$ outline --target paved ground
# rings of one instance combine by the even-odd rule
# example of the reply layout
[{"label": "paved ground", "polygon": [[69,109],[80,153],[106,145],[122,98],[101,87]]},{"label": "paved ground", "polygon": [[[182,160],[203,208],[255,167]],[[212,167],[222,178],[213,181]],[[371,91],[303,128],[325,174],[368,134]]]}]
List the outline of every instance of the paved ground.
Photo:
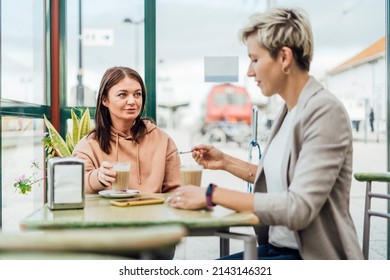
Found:
[{"label": "paved ground", "polygon": [[[386,159],[387,151],[385,134],[364,133],[363,131],[358,134],[355,133],[354,150],[354,172],[377,171],[385,171],[387,164]],[[38,193],[27,196],[16,195],[13,190],[3,190],[3,231],[19,231],[18,226],[19,220],[26,216],[27,213],[31,213],[34,207],[42,205],[42,195]],[[219,244],[217,237],[187,237],[178,245],[175,256],[177,260],[186,259],[205,260],[218,258]],[[372,223],[370,259],[386,259],[387,234],[386,229],[386,223],[383,219],[373,218]],[[358,232],[359,240],[362,240],[363,207],[364,191],[364,184],[353,180],[351,192],[351,198],[350,209]],[[246,191],[246,183],[224,172],[204,170],[202,180],[202,185],[205,186],[211,181],[221,186],[238,190]],[[189,129],[166,130],[174,139],[180,151],[188,150],[192,145],[198,142],[199,138],[192,134]],[[234,143],[229,143],[219,148],[228,153],[244,159],[248,159],[248,153],[247,149],[241,148]],[[231,252],[243,251],[243,245],[241,241],[231,240]],[[374,202],[373,206],[377,208],[385,209],[387,205],[381,202]],[[240,228],[234,231],[253,233],[252,228]],[[192,158],[188,155],[182,155],[182,162],[191,162]],[[9,151],[11,156],[3,154],[3,158],[12,159],[13,156],[18,157],[18,155],[13,155],[14,151]],[[385,189],[386,185],[377,184],[377,188]],[[35,203],[30,203],[32,199]]]}]

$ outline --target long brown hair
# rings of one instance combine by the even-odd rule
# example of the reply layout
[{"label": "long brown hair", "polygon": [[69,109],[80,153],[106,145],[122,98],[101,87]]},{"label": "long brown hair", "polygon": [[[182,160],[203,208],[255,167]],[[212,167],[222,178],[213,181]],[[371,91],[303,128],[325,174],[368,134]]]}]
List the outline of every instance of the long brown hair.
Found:
[{"label": "long brown hair", "polygon": [[126,77],[133,79],[139,82],[142,92],[142,104],[140,113],[136,118],[134,124],[131,129],[133,139],[137,142],[146,134],[146,126],[143,120],[148,118],[141,118],[146,102],[146,89],[143,80],[137,71],[128,67],[113,67],[106,70],[101,81],[98,94],[97,101],[95,119],[95,129],[89,134],[95,133],[101,149],[108,154],[111,152],[110,144],[112,120],[111,119],[110,113],[107,107],[103,105],[103,100],[108,97],[108,91],[119,82]]}]

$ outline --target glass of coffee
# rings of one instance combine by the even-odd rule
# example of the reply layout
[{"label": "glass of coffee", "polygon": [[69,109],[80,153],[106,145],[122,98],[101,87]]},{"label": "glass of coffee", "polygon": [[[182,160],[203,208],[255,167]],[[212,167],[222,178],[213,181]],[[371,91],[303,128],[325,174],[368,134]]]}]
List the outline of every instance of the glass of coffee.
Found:
[{"label": "glass of coffee", "polygon": [[182,165],[180,169],[181,185],[190,185],[201,186],[201,182],[203,166],[199,165],[191,164],[193,165]]},{"label": "glass of coffee", "polygon": [[112,190],[115,192],[126,192],[128,189],[130,175],[131,163],[129,162],[111,162],[112,167],[113,166],[111,170],[115,171],[116,173],[116,180],[112,185]]}]

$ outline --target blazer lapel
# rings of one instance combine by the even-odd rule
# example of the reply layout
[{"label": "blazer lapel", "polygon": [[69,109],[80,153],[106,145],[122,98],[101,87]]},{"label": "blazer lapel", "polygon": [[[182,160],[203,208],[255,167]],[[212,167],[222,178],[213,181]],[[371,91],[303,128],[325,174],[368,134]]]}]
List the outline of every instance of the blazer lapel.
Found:
[{"label": "blazer lapel", "polygon": [[[298,117],[302,112],[307,102],[311,96],[315,94],[319,91],[323,89],[323,87],[316,79],[311,76],[302,91],[298,99],[296,111],[293,123],[293,127],[295,126],[295,122]],[[256,183],[263,171],[263,159],[267,152],[269,144],[275,136],[279,130],[284,119],[287,113],[287,109],[286,105],[284,105],[275,119],[274,125],[272,127],[263,152],[262,158],[259,162],[254,182],[256,188]],[[282,179],[286,181],[287,187],[289,183],[287,170],[289,161],[290,153],[285,153],[284,164],[283,169],[286,173],[286,177]],[[292,143],[292,139],[288,139],[288,143],[287,147],[291,147]]]}]

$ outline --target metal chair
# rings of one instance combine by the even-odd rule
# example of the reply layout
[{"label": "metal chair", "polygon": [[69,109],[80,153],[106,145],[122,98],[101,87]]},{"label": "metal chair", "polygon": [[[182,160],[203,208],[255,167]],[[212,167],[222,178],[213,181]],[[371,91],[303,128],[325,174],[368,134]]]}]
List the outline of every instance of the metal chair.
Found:
[{"label": "metal chair", "polygon": [[[369,255],[370,231],[370,222],[371,216],[385,218],[388,220],[387,233],[387,259],[390,259],[390,242],[389,238],[390,232],[390,187],[388,187],[388,193],[386,194],[372,191],[372,182],[385,182],[390,183],[390,172],[386,172],[384,173],[355,173],[354,178],[358,181],[362,182],[366,182],[365,204],[364,213],[363,235],[362,250],[365,259],[368,259]],[[383,211],[384,212],[373,211],[371,208],[371,198],[376,198],[383,199],[387,200],[387,212]]]}]

